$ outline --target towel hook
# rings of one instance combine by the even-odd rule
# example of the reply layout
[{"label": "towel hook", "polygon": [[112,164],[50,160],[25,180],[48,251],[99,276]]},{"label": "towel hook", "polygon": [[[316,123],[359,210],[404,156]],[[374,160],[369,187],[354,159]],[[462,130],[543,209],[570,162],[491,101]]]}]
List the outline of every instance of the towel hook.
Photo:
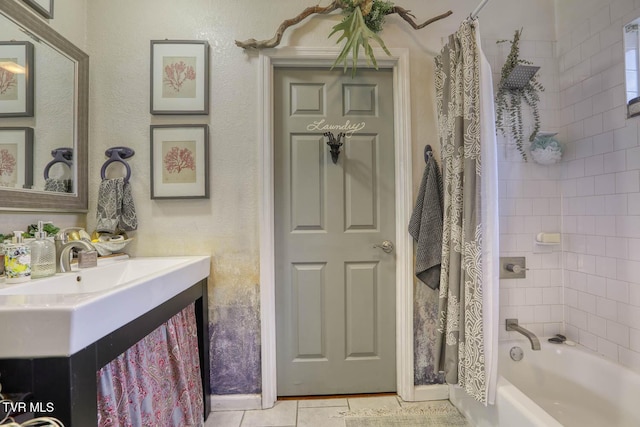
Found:
[{"label": "towel hook", "polygon": [[62,163],[66,164],[70,169],[73,164],[72,160],[73,156],[73,148],[65,147],[60,147],[62,148],[57,148],[51,151],[51,153],[53,160],[48,163],[45,167],[44,172],[44,178],[49,180],[49,171],[52,166],[57,163]]},{"label": "towel hook", "polygon": [[433,155],[432,147],[428,144],[425,146],[424,153],[424,158],[426,164],[428,161]]},{"label": "towel hook", "polygon": [[109,165],[114,162],[119,162],[123,164],[126,169],[126,173],[125,182],[128,182],[131,175],[131,170],[129,164],[124,160],[131,157],[135,154],[135,151],[128,147],[120,146],[110,148],[105,151],[105,155],[110,158],[102,165],[101,171],[101,178],[104,180],[106,177],[106,170]]}]

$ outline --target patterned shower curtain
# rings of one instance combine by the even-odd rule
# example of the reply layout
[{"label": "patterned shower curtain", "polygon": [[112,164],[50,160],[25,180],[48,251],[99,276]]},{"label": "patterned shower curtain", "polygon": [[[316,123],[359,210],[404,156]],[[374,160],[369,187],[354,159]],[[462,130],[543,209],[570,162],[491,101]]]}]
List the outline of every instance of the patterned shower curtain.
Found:
[{"label": "patterned shower curtain", "polygon": [[470,395],[480,402],[487,403],[487,379],[485,367],[485,345],[483,315],[483,273],[482,250],[483,229],[481,221],[482,201],[480,196],[482,180],[480,110],[480,71],[481,61],[476,29],[477,20],[465,20],[455,34],[451,35],[447,44],[436,59],[436,96],[439,138],[441,143],[441,155],[444,198],[444,222],[442,260],[438,311],[439,315],[436,348],[440,350],[438,365],[444,371],[447,384],[458,384]]}]

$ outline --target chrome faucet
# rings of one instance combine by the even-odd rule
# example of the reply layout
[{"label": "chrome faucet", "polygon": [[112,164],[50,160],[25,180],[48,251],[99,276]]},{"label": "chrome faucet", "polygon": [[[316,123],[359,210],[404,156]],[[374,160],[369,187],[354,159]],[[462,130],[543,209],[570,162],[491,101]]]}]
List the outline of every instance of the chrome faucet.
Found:
[{"label": "chrome faucet", "polygon": [[70,262],[70,252],[72,248],[83,249],[90,251],[95,249],[90,244],[82,240],[78,240],[68,241],[68,232],[82,230],[82,227],[69,227],[60,230],[55,236],[54,239],[56,254],[56,273],[71,271]]},{"label": "chrome faucet", "polygon": [[541,349],[539,340],[534,333],[526,329],[518,324],[518,319],[506,319],[506,331],[514,331],[518,332],[522,334],[528,338],[531,344],[532,350],[539,350]]},{"label": "chrome faucet", "polygon": [[89,251],[93,251],[94,249],[90,244],[82,240],[74,240],[66,243],[62,245],[59,258],[57,259],[56,272],[67,272],[71,271],[70,258],[72,248],[83,249]]}]

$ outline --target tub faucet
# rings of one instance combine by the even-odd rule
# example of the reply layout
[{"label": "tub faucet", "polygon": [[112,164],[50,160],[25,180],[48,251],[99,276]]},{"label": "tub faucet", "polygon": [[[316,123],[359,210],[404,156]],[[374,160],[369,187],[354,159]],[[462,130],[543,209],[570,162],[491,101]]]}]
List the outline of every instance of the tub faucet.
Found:
[{"label": "tub faucet", "polygon": [[526,336],[529,340],[531,344],[532,350],[539,350],[541,349],[539,340],[534,333],[526,329],[518,324],[518,319],[506,319],[506,331],[515,331],[520,333]]}]

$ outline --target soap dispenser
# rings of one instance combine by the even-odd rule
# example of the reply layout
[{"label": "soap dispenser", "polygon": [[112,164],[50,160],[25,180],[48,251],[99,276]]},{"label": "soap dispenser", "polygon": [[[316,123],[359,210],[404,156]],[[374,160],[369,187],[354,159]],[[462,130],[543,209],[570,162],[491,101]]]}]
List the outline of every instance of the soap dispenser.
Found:
[{"label": "soap dispenser", "polygon": [[38,221],[38,228],[35,234],[35,239],[31,244],[31,276],[33,279],[51,276],[56,273],[56,254],[54,242],[47,238],[47,233],[43,229],[43,224],[52,222]]},{"label": "soap dispenser", "polygon": [[5,243],[5,268],[6,284],[12,284],[25,282],[31,280],[31,253],[29,245],[25,244],[23,241],[21,231],[14,231],[14,236],[12,239],[12,243]]}]

